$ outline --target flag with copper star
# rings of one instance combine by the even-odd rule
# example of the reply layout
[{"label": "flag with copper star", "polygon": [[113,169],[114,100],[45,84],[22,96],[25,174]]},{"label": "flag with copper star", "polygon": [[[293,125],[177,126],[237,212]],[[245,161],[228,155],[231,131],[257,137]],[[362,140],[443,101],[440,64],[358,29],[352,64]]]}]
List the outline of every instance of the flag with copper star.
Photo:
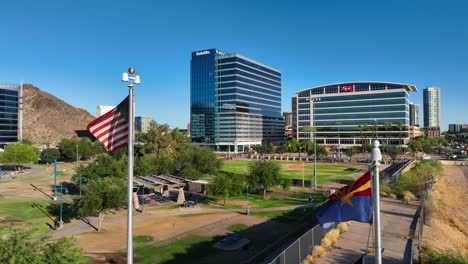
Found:
[{"label": "flag with copper star", "polygon": [[321,205],[316,215],[317,220],[322,227],[327,228],[335,223],[352,220],[369,223],[371,218],[372,204],[371,175],[370,171],[368,171],[351,184],[343,187],[328,197],[328,199],[325,203]]}]

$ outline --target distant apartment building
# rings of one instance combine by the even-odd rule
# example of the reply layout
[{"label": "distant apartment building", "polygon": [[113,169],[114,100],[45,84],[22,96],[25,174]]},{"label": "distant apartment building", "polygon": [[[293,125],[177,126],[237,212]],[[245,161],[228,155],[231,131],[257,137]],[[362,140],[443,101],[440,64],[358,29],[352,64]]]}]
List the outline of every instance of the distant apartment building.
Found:
[{"label": "distant apartment building", "polygon": [[16,143],[22,141],[22,130],[23,108],[23,98],[22,85],[18,85],[9,83],[0,83],[0,146],[3,147],[7,144],[12,143]]},{"label": "distant apartment building", "polygon": [[292,112],[283,112],[283,116],[285,124],[284,125],[285,135],[285,139],[288,140],[292,138],[293,137],[292,126]]},{"label": "distant apartment building", "polygon": [[97,106],[97,110],[96,114],[98,118],[99,117],[105,114],[115,108],[117,106],[111,106],[99,105]]},{"label": "distant apartment building", "polygon": [[[297,98],[293,98],[293,108],[297,116],[292,118],[298,121],[296,130],[298,141],[305,141],[312,140],[311,136],[315,135],[316,141],[320,144],[332,147],[346,147],[359,146],[376,138],[381,141],[388,141],[390,145],[400,145],[400,137],[403,144],[407,144],[410,137],[409,92],[417,92],[417,88],[413,85],[407,84],[384,82],[370,82],[360,81],[323,85],[296,92]],[[316,133],[305,132],[305,127],[314,127]],[[393,124],[389,129],[385,128],[387,123]]]},{"label": "distant apartment building", "polygon": [[439,137],[440,133],[441,113],[440,114],[441,109],[440,88],[435,86],[431,86],[423,90],[424,119],[424,127],[426,132],[426,136],[431,137]]},{"label": "distant apartment building", "polygon": [[419,109],[420,105],[418,104],[410,103],[409,106],[410,125],[411,126],[415,126],[419,127],[420,126],[419,115]]},{"label": "distant apartment building", "polygon": [[146,133],[149,130],[151,122],[156,120],[152,117],[142,116],[136,116],[135,119],[135,131],[142,132]]},{"label": "distant apartment building", "polygon": [[455,134],[468,133],[468,124],[449,124],[449,128],[448,132],[452,134]]},{"label": "distant apartment building", "polygon": [[291,98],[292,112],[292,137],[297,139],[297,97],[293,97]]},{"label": "distant apartment building", "polygon": [[284,141],[284,122],[281,113],[281,72],[277,69],[252,59],[236,53],[228,53],[215,49],[192,52],[191,59],[191,81],[190,85],[191,97],[190,121],[191,127],[191,143],[207,146],[217,151],[224,152],[242,152],[258,144],[264,144],[271,143],[278,144]]}]

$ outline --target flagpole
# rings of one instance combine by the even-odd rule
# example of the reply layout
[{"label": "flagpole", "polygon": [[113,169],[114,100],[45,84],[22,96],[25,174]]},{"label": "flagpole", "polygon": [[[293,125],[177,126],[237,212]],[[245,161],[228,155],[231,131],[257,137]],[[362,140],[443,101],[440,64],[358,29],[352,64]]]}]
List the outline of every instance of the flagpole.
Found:
[{"label": "flagpole", "polygon": [[373,215],[374,237],[375,235],[374,244],[375,242],[374,249],[375,259],[374,264],[382,264],[381,247],[381,235],[380,212],[380,208],[379,185],[379,168],[380,164],[379,162],[382,158],[381,153],[379,148],[380,144],[378,140],[373,140],[373,148],[371,153],[371,157],[372,163],[371,163],[373,179],[372,183],[373,183],[372,191],[373,199]]},{"label": "flagpole", "polygon": [[[128,89],[129,87],[129,109],[128,118],[129,116],[128,125],[129,125],[128,130],[129,133],[128,138],[128,194],[127,201],[128,199],[127,208],[127,264],[133,264],[133,221],[132,217],[133,209],[133,174],[134,154],[133,156],[134,148],[133,142],[134,140],[134,84],[140,84],[140,78],[137,74],[135,77],[129,77],[127,73],[122,73],[122,81],[129,82]],[[135,70],[132,66],[128,70],[129,74],[134,74]]]}]

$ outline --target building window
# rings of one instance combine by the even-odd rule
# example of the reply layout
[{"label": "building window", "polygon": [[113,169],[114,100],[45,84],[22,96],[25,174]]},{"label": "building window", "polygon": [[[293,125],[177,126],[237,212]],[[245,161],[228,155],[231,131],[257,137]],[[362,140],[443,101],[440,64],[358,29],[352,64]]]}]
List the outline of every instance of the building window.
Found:
[{"label": "building window", "polygon": [[338,93],[338,86],[329,86],[331,87],[326,87],[325,89],[325,93],[328,94],[334,93]]}]

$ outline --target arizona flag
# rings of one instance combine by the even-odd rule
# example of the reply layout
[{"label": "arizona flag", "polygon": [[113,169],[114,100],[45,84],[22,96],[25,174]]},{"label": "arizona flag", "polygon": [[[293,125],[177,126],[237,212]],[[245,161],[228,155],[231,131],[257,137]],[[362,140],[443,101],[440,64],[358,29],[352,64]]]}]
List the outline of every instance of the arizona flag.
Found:
[{"label": "arizona flag", "polygon": [[370,222],[372,206],[372,195],[370,177],[370,170],[353,183],[343,187],[333,194],[329,196],[327,202],[321,205],[316,215],[316,217],[322,227],[327,228],[337,222],[353,220],[366,223]]},{"label": "arizona flag", "polygon": [[87,129],[104,145],[105,149],[113,153],[119,149],[128,145],[128,130],[129,126],[128,122],[129,118],[129,97],[127,96],[118,106],[105,114],[92,121],[88,124]]}]

